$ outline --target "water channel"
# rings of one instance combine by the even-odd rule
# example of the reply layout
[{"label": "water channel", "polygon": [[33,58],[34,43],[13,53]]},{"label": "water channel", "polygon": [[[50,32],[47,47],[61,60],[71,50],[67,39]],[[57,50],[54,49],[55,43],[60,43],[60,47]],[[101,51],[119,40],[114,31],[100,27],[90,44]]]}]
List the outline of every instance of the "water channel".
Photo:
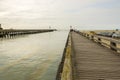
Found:
[{"label": "water channel", "polygon": [[17,36],[10,39],[11,38],[0,39],[0,80],[55,80],[57,70],[59,63],[60,62],[63,51],[66,41],[68,35],[68,31],[53,31],[55,32],[51,32],[36,34],[20,36]]}]

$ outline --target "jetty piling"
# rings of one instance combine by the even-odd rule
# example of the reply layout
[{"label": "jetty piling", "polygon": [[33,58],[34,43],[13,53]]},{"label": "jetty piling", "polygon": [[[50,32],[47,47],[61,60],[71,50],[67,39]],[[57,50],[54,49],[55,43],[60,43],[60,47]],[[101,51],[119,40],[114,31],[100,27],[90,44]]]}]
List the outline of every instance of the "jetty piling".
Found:
[{"label": "jetty piling", "polygon": [[7,37],[5,38],[10,37],[11,37],[19,35],[32,34],[40,33],[47,32],[51,32],[56,30],[54,29],[28,29],[24,30],[20,29],[11,29],[13,30],[9,29],[3,29],[5,30],[0,30],[0,38],[2,38]]}]

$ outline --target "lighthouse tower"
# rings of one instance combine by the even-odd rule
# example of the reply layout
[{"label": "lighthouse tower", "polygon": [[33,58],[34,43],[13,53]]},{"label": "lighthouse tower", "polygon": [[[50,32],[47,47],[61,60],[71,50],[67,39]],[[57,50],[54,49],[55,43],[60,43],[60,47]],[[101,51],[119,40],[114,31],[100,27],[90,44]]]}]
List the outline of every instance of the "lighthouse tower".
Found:
[{"label": "lighthouse tower", "polygon": [[1,28],[1,23],[0,25],[0,30],[3,30],[2,26]]}]

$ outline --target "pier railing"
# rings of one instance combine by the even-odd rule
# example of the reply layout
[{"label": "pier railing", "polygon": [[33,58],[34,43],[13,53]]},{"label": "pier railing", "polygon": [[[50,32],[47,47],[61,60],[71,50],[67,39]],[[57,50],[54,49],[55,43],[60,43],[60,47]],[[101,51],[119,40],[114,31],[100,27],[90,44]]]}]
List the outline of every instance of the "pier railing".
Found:
[{"label": "pier railing", "polygon": [[113,50],[119,53],[120,53],[120,40],[116,40],[111,38],[102,36],[94,35],[83,32],[75,31],[76,32],[81,35],[85,37],[98,43]]}]

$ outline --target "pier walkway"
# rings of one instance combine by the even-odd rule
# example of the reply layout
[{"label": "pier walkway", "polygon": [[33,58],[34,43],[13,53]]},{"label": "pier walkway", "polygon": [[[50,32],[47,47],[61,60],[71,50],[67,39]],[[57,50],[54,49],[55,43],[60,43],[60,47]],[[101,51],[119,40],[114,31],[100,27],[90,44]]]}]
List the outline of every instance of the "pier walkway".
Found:
[{"label": "pier walkway", "polygon": [[74,68],[73,74],[74,80],[120,80],[120,55],[116,52],[99,44],[98,44],[93,41],[86,38],[75,32],[71,32],[72,42],[72,46],[74,54],[74,63],[72,67]]}]

